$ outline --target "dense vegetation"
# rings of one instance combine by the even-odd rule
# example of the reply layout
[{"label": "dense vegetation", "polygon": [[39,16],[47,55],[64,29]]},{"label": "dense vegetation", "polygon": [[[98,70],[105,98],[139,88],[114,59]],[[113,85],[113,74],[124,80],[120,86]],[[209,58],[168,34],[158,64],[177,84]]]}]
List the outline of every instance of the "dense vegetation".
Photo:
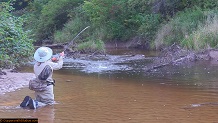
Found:
[{"label": "dense vegetation", "polygon": [[[29,39],[33,39],[35,44],[56,43],[63,43],[68,42],[74,38],[81,30],[90,25],[90,28],[80,35],[78,39],[74,42],[74,50],[89,51],[100,51],[104,50],[104,44],[111,41],[122,42],[134,41],[142,45],[146,46],[147,49],[159,49],[165,46],[168,46],[175,43],[187,48],[197,50],[209,47],[216,48],[218,43],[218,20],[217,16],[218,0],[84,0],[13,0],[15,1],[10,1],[15,9],[12,13],[11,10],[5,10],[1,12],[1,16],[6,15],[15,18],[26,18],[27,21],[20,20],[15,30],[31,30],[30,34],[26,34],[26,31],[18,32],[29,36],[28,40],[24,38],[19,43],[27,46],[31,46],[24,44],[32,42]],[[1,17],[1,25],[6,27],[8,26],[3,25],[4,22],[9,23],[8,17]],[[9,39],[1,33],[1,42],[7,43]],[[8,55],[9,52],[4,52],[2,50],[0,54]],[[13,23],[17,23],[17,19],[13,19]],[[3,58],[10,59],[2,55],[0,57]],[[14,36],[13,38],[13,46],[15,43]],[[17,50],[22,52],[22,48]],[[10,0],[5,0],[3,1],[7,2]],[[22,23],[26,24],[23,27]]]},{"label": "dense vegetation", "polygon": [[78,48],[81,49],[97,49],[102,50],[105,42],[112,41],[125,42],[133,40],[147,46],[146,48],[160,48],[169,45],[173,43],[177,43],[185,47],[193,49],[199,49],[207,47],[216,47],[217,43],[216,30],[211,30],[208,28],[215,26],[216,22],[216,9],[218,6],[218,2],[215,0],[89,0],[85,1],[79,0],[34,0],[26,10],[26,13],[29,13],[29,28],[33,29],[34,38],[36,43],[57,42],[68,42],[81,30],[88,25],[91,27],[81,38],[81,40],[77,40]]},{"label": "dense vegetation", "polygon": [[28,38],[28,31],[24,31],[23,29],[23,25],[24,21],[23,18],[13,16],[10,12],[14,9],[7,3],[2,3],[0,6],[0,67],[9,68],[18,66],[27,60],[32,53],[33,49],[32,40]]}]

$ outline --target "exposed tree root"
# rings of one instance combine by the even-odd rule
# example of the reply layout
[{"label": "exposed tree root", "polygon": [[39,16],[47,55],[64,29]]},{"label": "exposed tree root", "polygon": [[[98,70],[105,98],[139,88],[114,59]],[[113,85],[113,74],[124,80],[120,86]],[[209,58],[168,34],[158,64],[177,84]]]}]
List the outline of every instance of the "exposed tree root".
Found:
[{"label": "exposed tree root", "polygon": [[163,50],[161,55],[159,57],[155,58],[152,64],[148,66],[145,70],[147,72],[151,72],[153,70],[164,67],[170,65],[178,64],[183,63],[191,62],[196,61],[201,59],[206,60],[212,59],[211,58],[209,54],[211,51],[206,50],[206,51],[200,53],[196,53],[192,51],[182,49],[182,48],[177,45],[173,44],[173,45]]}]

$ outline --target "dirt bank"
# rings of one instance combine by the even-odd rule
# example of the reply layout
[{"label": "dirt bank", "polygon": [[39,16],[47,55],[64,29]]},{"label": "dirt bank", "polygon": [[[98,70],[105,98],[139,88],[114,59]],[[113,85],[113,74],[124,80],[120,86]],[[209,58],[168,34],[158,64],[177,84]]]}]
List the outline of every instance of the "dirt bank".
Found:
[{"label": "dirt bank", "polygon": [[0,95],[5,94],[7,92],[15,91],[16,90],[24,87],[28,87],[29,81],[31,78],[35,76],[33,73],[23,73],[11,72],[11,70],[7,69],[5,69],[0,72],[1,73],[0,78]]}]

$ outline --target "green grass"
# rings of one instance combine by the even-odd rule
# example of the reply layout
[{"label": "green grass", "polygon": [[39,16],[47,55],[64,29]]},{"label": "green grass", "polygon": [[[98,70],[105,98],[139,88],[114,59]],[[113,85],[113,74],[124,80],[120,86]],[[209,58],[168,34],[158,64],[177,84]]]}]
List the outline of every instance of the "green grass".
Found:
[{"label": "green grass", "polygon": [[193,32],[197,30],[199,25],[200,24],[204,23],[206,15],[205,15],[203,11],[197,8],[198,9],[192,9],[184,11],[179,13],[173,18],[159,29],[158,32],[154,41],[155,46],[157,49],[161,47],[162,46],[166,46],[170,45],[174,43],[180,44],[183,39],[188,36]]},{"label": "green grass", "polygon": [[201,26],[199,26],[197,30],[192,32],[190,35],[183,40],[182,40],[181,44],[185,47],[190,49],[201,50],[199,49],[213,48],[217,48],[218,44],[218,19],[216,15],[212,17],[208,16],[205,24]]}]

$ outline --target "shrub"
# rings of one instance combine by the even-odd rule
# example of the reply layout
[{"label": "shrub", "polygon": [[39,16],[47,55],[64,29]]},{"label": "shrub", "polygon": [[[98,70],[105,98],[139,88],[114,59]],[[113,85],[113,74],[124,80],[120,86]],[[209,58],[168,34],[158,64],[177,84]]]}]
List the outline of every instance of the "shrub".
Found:
[{"label": "shrub", "polygon": [[13,66],[17,67],[26,61],[29,60],[29,56],[32,55],[33,48],[32,41],[28,36],[29,32],[23,30],[23,24],[24,20],[20,17],[16,17],[11,14],[10,11],[14,10],[13,9],[10,5],[9,7],[9,3],[3,2],[0,5],[0,67],[13,67]]},{"label": "shrub", "polygon": [[191,49],[200,50],[200,49],[211,48],[217,48],[218,46],[218,20],[216,12],[212,13],[214,14],[206,14],[208,15],[205,23],[200,25],[197,30],[192,32],[188,37],[184,38],[181,43],[184,47]]},{"label": "shrub", "polygon": [[137,32],[139,36],[143,37],[145,40],[146,41],[152,41],[154,38],[159,27],[161,23],[161,19],[159,15],[160,14],[148,14],[141,17],[142,18],[141,20],[141,24]]},{"label": "shrub", "polygon": [[89,41],[82,43],[81,42],[78,46],[78,50],[85,52],[101,52],[99,53],[104,52],[104,42],[100,40],[89,40]]},{"label": "shrub", "polygon": [[[75,17],[67,23],[64,26],[62,30],[59,30],[54,33],[54,41],[57,42],[62,43],[71,41],[83,28],[88,25],[88,23],[86,24],[82,22],[84,22],[82,18],[77,16],[78,17]],[[89,31],[87,29],[86,32],[83,32],[83,35]],[[80,37],[81,39],[81,36]]]},{"label": "shrub", "polygon": [[28,28],[33,28],[34,30],[34,36],[37,41],[40,42],[40,41],[49,39],[52,40],[53,38],[54,32],[57,30],[61,30],[64,26],[65,22],[66,23],[72,18],[76,15],[76,8],[84,1],[78,0],[42,0],[44,1],[35,0],[31,5],[29,8],[30,12],[32,13],[29,21],[30,27]]},{"label": "shrub", "polygon": [[201,24],[205,23],[206,19],[205,20],[206,16],[202,10],[197,8],[198,9],[191,9],[181,12],[180,12],[166,24],[161,27],[163,28],[160,28],[157,34],[154,43],[155,41],[156,48],[159,48],[164,45],[170,45],[174,43],[176,43],[180,44],[181,40],[182,40],[194,31],[196,31],[198,27],[199,24]]}]

